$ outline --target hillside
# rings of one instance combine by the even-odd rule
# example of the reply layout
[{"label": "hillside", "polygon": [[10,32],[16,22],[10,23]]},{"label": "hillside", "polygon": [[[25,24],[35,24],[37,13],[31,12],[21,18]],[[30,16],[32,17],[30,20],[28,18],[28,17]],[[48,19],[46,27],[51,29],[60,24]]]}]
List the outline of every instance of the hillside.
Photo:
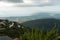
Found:
[{"label": "hillside", "polygon": [[[34,39],[35,40],[36,39],[37,40],[37,39],[40,40],[41,39],[41,40],[48,40],[49,39],[50,40],[50,39],[52,40],[57,38],[58,39],[58,35],[56,35],[57,34],[57,31],[55,31],[56,29],[54,28],[54,29],[52,29],[50,31],[47,30],[49,32],[45,32],[46,29],[49,29],[52,28],[53,26],[55,27],[54,25],[51,24],[49,25],[48,23],[52,22],[51,23],[54,23],[54,21],[57,21],[55,19],[39,19],[39,20],[34,20],[32,22],[30,21],[30,22],[28,22],[28,24],[25,24],[25,25],[22,23],[20,24],[20,23],[14,21],[9,21],[9,20],[2,20],[0,19],[0,36],[7,36],[13,39],[15,38],[18,38],[19,40],[33,40]],[[32,27],[32,25],[35,26],[36,29],[31,28]],[[39,27],[41,30],[37,29],[36,26]],[[42,30],[42,28],[44,24],[44,30]],[[39,23],[43,25],[39,26]],[[29,23],[31,23],[30,25]],[[48,37],[48,39],[46,39]],[[39,21],[39,20],[41,20]],[[29,25],[27,26],[27,25]],[[51,25],[52,25],[52,26]],[[49,26],[49,27],[48,26]],[[48,27],[48,28],[47,27]],[[1,38],[0,38],[1,39]],[[45,38],[45,39],[44,39]]]},{"label": "hillside", "polygon": [[22,16],[17,16],[5,17],[0,17],[0,19],[7,19],[11,21],[15,21],[21,23],[28,21],[39,19],[51,18],[60,19],[59,16],[60,18],[60,14],[58,14],[51,16],[51,13],[45,13],[41,12],[43,13],[36,13],[30,16],[24,16],[20,17]]},{"label": "hillside", "polygon": [[25,26],[19,23],[14,21],[4,20],[0,19],[0,36],[8,36],[12,38],[21,36],[23,34],[27,31],[30,31],[30,28],[29,27],[25,27]]},{"label": "hillside", "polygon": [[[58,27],[58,31],[60,28],[60,19],[56,19],[53,18],[49,19],[41,19],[29,21],[22,23],[24,25],[28,27],[29,27],[33,28],[31,27],[37,28],[37,27],[41,29],[44,28],[45,31],[50,30],[56,25],[57,29]],[[60,31],[59,31],[59,32],[60,32]]]},{"label": "hillside", "polygon": [[15,21],[21,23],[32,20],[40,19],[49,18],[53,18],[47,13],[39,13],[29,16],[19,17],[21,16],[13,17],[15,16],[11,17],[0,17],[0,19],[7,19],[11,21]]}]

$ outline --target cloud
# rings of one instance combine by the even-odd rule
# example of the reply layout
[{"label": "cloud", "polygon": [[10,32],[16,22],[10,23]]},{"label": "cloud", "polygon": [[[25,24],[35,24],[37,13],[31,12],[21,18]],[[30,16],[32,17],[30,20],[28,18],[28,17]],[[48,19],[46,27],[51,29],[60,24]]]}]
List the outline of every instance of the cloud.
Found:
[{"label": "cloud", "polygon": [[24,1],[22,0],[0,0],[1,1],[9,2],[16,3],[22,3]]},{"label": "cloud", "polygon": [[6,0],[9,2],[21,3],[24,1],[22,0]]},{"label": "cloud", "polygon": [[[58,12],[60,13],[60,2],[59,4],[60,0],[56,0],[46,1],[40,1],[39,4],[37,0],[35,1],[30,1],[30,4],[29,2],[25,3],[27,2],[23,3],[21,3],[20,1],[20,3],[16,1],[17,2],[10,0],[11,1],[6,1],[2,0],[4,1],[0,1],[0,17],[4,17],[15,16],[29,16],[35,13],[42,12],[50,12],[48,13],[52,12],[50,13],[54,14]],[[32,6],[33,7],[28,7],[28,6]],[[37,2],[36,3],[36,1],[37,1]],[[23,7],[22,8],[22,6],[23,6]],[[35,6],[35,7],[34,8],[34,6]]]},{"label": "cloud", "polygon": [[51,0],[51,3],[55,5],[60,5],[60,0]]},{"label": "cloud", "polygon": [[36,6],[40,6],[38,7],[43,6],[41,7],[46,6],[52,6],[54,4],[50,3],[53,1],[45,0],[23,0],[24,3],[18,3],[14,6],[21,7],[29,7],[33,6],[31,7]]},{"label": "cloud", "polygon": [[43,4],[28,4],[20,3],[22,4],[19,3],[17,4],[15,4],[14,7],[41,7],[48,6],[52,6],[54,5],[49,3]]},{"label": "cloud", "polygon": [[17,16],[30,16],[36,13],[41,12],[39,13],[43,12],[47,13],[48,12],[53,14],[57,13],[56,14],[59,12],[60,14],[60,6],[47,6],[45,7],[10,7],[0,8],[0,17],[4,17]]},{"label": "cloud", "polygon": [[23,0],[24,3],[19,3],[14,6],[21,7],[30,7],[33,6],[31,7],[37,6],[41,7],[48,6],[60,5],[60,0]]},{"label": "cloud", "polygon": [[0,1],[0,8],[5,7],[11,7],[15,5],[14,3],[11,3]]},{"label": "cloud", "polygon": [[12,3],[16,4],[13,6],[18,7],[32,7],[30,6],[34,7],[32,6],[37,6],[41,7],[48,6],[60,5],[60,0],[0,0],[1,1]]}]

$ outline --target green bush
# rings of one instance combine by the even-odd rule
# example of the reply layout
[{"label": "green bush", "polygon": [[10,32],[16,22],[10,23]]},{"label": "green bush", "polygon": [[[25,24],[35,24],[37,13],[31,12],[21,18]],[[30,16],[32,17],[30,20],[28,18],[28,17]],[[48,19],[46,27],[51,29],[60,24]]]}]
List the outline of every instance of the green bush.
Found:
[{"label": "green bush", "polygon": [[57,40],[58,39],[58,35],[56,25],[49,31],[47,30],[46,34],[45,32],[44,34],[44,28],[42,28],[42,30],[37,29],[39,28],[35,29],[33,27],[31,32],[29,31],[26,32],[22,35],[24,36],[20,36],[20,40]]},{"label": "green bush", "polygon": [[29,28],[17,29],[17,30],[13,28],[7,28],[6,30],[0,31],[0,35],[3,34],[4,34],[12,38],[14,37],[18,37],[18,39],[20,35],[20,40],[57,40],[58,38],[58,31],[56,27],[56,24],[54,27],[52,26],[53,27],[49,32],[48,29],[45,33],[44,30],[43,26],[41,30],[39,28],[33,29],[35,28],[29,29]]}]

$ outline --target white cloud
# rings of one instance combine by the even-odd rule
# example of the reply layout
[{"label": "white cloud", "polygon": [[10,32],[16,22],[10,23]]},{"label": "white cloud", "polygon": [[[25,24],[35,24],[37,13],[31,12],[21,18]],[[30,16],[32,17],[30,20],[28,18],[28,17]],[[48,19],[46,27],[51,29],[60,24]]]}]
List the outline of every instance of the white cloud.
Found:
[{"label": "white cloud", "polygon": [[[38,0],[37,2],[33,1],[28,2],[30,3],[27,2],[26,4],[26,0],[25,1],[25,3],[11,3],[0,1],[0,17],[15,16],[29,16],[36,13],[41,12],[52,12],[53,13],[54,11],[54,14],[59,12],[60,14],[60,5],[57,5],[58,1],[57,2],[53,0],[54,1],[50,0],[41,0],[38,4]],[[30,6],[34,6],[32,7],[20,7],[22,6],[28,6],[26,5]],[[48,6],[51,5],[54,3],[56,2],[57,3],[52,6]],[[17,7],[18,5],[19,7]],[[41,7],[41,5],[42,5],[42,6]],[[15,6],[16,6],[16,7],[15,8]],[[37,7],[34,7],[35,6]]]},{"label": "white cloud", "polygon": [[45,7],[4,7],[0,9],[0,16],[5,16],[3,17],[12,16],[29,16],[39,12],[47,12],[51,13],[51,11],[53,15],[54,14],[60,12],[60,6],[48,6],[50,7],[47,6]]},{"label": "white cloud", "polygon": [[29,4],[33,4],[36,3],[34,4],[39,3],[46,3],[50,1],[48,0],[23,0],[24,2],[24,3]]},{"label": "white cloud", "polygon": [[[5,6],[8,6],[9,7],[9,6],[19,6],[20,7],[21,6],[25,7],[25,6],[52,6],[52,5],[55,5],[60,2],[56,0],[23,0],[22,4],[21,2],[15,3],[14,2],[12,3],[7,1],[14,1],[14,0],[5,0],[6,1],[2,0],[2,1],[0,1],[0,7],[3,7],[4,6],[5,7]],[[15,0],[16,1],[16,0]],[[19,1],[19,0],[18,1]],[[20,0],[21,1],[21,0]]]},{"label": "white cloud", "polygon": [[18,3],[14,6],[40,6],[44,5],[44,6],[48,4],[49,4],[49,6],[51,1],[47,0],[23,0],[24,3]]},{"label": "white cloud", "polygon": [[22,3],[24,1],[22,0],[0,0],[1,1],[7,2],[16,3]]},{"label": "white cloud", "polygon": [[11,3],[0,1],[0,7],[9,7],[14,5],[14,3]]}]

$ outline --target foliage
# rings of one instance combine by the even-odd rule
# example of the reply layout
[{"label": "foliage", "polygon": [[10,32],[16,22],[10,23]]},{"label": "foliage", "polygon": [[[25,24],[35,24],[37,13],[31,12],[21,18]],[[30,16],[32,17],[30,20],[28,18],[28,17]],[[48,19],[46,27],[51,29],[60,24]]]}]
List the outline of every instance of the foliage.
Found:
[{"label": "foliage", "polygon": [[58,35],[56,25],[49,31],[47,30],[48,31],[44,33],[44,28],[41,29],[43,30],[39,30],[39,28],[34,29],[33,27],[31,32],[28,31],[23,34],[23,36],[20,36],[20,40],[57,40],[58,39]]},{"label": "foliage", "polygon": [[[19,38],[21,39],[19,40],[57,40],[58,38],[58,32],[56,24],[55,24],[54,28],[52,25],[51,27],[53,27],[52,29],[48,30],[48,27],[46,31],[45,30],[46,27],[39,26],[43,28],[33,28],[31,29],[30,27],[26,27],[16,22],[12,22],[6,21],[5,23],[3,22],[5,25],[0,24],[0,36],[4,35],[2,36],[6,35],[12,38],[18,37]],[[13,23],[15,24],[11,27],[10,28],[11,23]],[[20,27],[18,27],[19,24]],[[48,26],[49,28],[50,26],[51,25]],[[4,21],[4,20],[3,19],[3,21]],[[29,23],[29,25],[30,25],[30,24]],[[44,24],[44,26],[45,26],[45,25]]]}]

